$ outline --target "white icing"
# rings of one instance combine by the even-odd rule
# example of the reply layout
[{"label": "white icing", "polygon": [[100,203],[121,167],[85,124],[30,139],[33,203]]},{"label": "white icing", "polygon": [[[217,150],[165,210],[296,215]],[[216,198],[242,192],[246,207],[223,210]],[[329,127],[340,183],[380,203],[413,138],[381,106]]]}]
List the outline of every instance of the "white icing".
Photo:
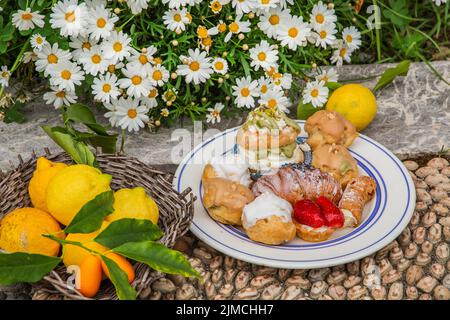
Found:
[{"label": "white icing", "polygon": [[349,210],[345,209],[341,209],[342,212],[344,216],[344,223],[343,227],[355,227],[357,224],[358,223],[357,220]]},{"label": "white icing", "polygon": [[277,216],[281,218],[283,222],[289,223],[287,222],[293,221],[291,217],[293,209],[289,202],[281,198],[270,192],[266,192],[257,197],[243,208],[242,221],[244,228],[246,229],[255,225],[257,221],[268,218],[272,216]]},{"label": "white icing", "polygon": [[310,226],[302,224],[301,224],[303,228],[304,228],[309,231],[317,232],[319,233],[324,232],[328,230],[328,227],[327,226],[323,226],[318,228],[314,228]]},{"label": "white icing", "polygon": [[275,171],[285,164],[298,163],[301,161],[303,154],[299,146],[297,146],[291,158],[286,157],[283,153],[280,152],[280,149],[275,148],[266,150],[263,152],[258,152],[250,150],[246,150],[242,148],[239,149],[239,153],[243,155],[247,160],[249,168],[257,171],[261,171],[265,173]]},{"label": "white icing", "polygon": [[212,165],[218,177],[225,178],[233,181],[238,182],[248,187],[251,183],[250,174],[248,168],[248,163],[245,158],[245,157],[240,154],[228,153],[227,154],[215,157],[211,159],[209,163]]}]

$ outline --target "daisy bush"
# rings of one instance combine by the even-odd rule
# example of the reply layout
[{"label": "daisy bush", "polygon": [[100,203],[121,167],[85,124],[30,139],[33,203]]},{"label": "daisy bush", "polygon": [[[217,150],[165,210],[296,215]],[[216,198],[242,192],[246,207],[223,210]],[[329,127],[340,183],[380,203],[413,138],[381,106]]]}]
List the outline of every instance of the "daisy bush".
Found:
[{"label": "daisy bush", "polygon": [[294,95],[301,94],[301,102],[307,107],[322,108],[339,78],[334,68],[323,70],[322,66],[349,63],[362,44],[361,29],[365,22],[353,1],[239,0],[64,0],[56,1],[34,0],[9,2],[0,0],[2,7],[1,18],[0,53],[20,49],[14,63],[1,58],[0,83],[3,103],[11,97],[6,93],[11,75],[22,65],[29,65],[28,73],[36,72],[48,81],[48,90],[42,95],[47,104],[61,110],[82,99],[100,105],[111,125],[134,133],[147,126],[151,128],[171,124],[182,116],[217,124],[223,118],[260,105],[289,111]]}]

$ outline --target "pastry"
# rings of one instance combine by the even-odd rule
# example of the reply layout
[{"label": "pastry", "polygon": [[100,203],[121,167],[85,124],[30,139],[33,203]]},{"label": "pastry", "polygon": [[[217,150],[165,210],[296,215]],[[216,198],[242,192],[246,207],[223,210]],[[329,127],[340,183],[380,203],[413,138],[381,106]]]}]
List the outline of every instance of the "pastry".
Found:
[{"label": "pastry", "polygon": [[339,203],[339,207],[345,215],[349,216],[350,213],[354,218],[352,223],[350,222],[346,225],[356,226],[360,223],[362,218],[362,214],[365,204],[373,198],[375,194],[376,188],[376,183],[374,179],[370,177],[366,176],[361,176],[352,179],[347,185],[341,199]]},{"label": "pastry", "polygon": [[242,224],[249,238],[255,241],[272,245],[276,245],[293,240],[295,238],[296,230],[291,217],[293,209],[290,203],[270,192],[267,192],[260,195],[253,201],[244,207],[242,217]]},{"label": "pastry", "polygon": [[307,120],[304,127],[309,136],[308,143],[313,150],[325,144],[340,144],[349,147],[358,135],[354,126],[344,117],[336,111],[321,110],[315,113],[310,117]]},{"label": "pastry", "polygon": [[250,174],[248,167],[248,163],[244,157],[238,154],[228,153],[220,156],[214,157],[210,160],[208,165],[205,167],[203,175],[207,178],[218,177],[225,178],[230,180],[241,184],[248,187],[251,183]]},{"label": "pastry", "polygon": [[358,176],[358,169],[356,160],[352,157],[347,149],[342,145],[336,145],[324,144],[313,151],[312,164],[315,167],[323,171],[331,174],[336,180],[340,182],[341,186],[345,187],[350,180]]},{"label": "pastry", "polygon": [[329,174],[318,169],[302,164],[292,164],[281,167],[275,174],[268,175],[264,175],[257,180],[252,187],[252,191],[256,197],[263,193],[269,191],[293,204],[297,201],[303,199],[310,199],[314,200],[321,196],[325,196],[334,203],[338,203],[342,195],[342,189],[339,183]]}]

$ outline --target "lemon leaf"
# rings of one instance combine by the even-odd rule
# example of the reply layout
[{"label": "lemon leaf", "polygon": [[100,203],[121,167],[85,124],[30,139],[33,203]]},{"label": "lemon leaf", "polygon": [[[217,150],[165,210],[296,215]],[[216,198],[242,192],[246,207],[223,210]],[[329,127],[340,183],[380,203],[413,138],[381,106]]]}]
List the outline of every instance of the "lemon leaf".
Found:
[{"label": "lemon leaf", "polygon": [[163,244],[150,241],[146,241],[142,242],[128,242],[111,250],[114,252],[122,255],[130,259],[143,263],[160,272],[171,274],[179,274],[186,277],[190,277],[192,276],[200,278],[200,274],[191,266],[189,262],[181,252],[167,248]]},{"label": "lemon leaf", "polygon": [[149,220],[124,218],[110,223],[94,240],[95,241],[110,249],[117,247],[125,243],[129,242],[152,241],[157,240],[163,236],[163,233],[158,226],[154,224]]},{"label": "lemon leaf", "polygon": [[397,76],[406,76],[408,72],[410,65],[411,61],[407,60],[405,60],[401,62],[394,68],[387,68],[383,74],[381,76],[378,82],[375,86],[373,90],[374,93],[390,84]]},{"label": "lemon leaf", "polygon": [[63,230],[67,233],[90,233],[95,231],[100,228],[105,217],[110,214],[114,211],[113,207],[114,197],[113,191],[107,191],[98,195],[92,200],[88,202],[84,205],[73,219],[70,224]]},{"label": "lemon leaf", "polygon": [[112,260],[101,254],[101,258],[105,264],[109,272],[109,277],[114,286],[116,290],[117,297],[121,300],[136,300],[136,292],[134,288],[129,284],[127,274]]},{"label": "lemon leaf", "polygon": [[31,254],[18,252],[9,254],[5,253],[0,253],[0,285],[10,285],[21,282],[36,282],[40,280],[61,262],[61,258],[37,254]]}]

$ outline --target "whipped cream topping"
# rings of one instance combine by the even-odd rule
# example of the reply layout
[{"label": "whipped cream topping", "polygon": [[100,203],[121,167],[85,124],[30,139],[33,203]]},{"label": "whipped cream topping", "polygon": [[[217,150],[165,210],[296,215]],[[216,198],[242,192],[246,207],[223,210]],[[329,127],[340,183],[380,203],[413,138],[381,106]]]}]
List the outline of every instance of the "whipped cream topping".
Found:
[{"label": "whipped cream topping", "polygon": [[225,178],[239,183],[248,187],[251,184],[250,173],[248,169],[249,167],[248,163],[244,156],[240,154],[229,153],[219,156],[212,158],[209,162],[213,167],[218,177]]},{"label": "whipped cream topping", "polygon": [[341,209],[342,212],[344,216],[344,223],[343,228],[350,227],[354,227],[358,224],[357,220],[349,210],[345,209]]},{"label": "whipped cream topping", "polygon": [[244,207],[242,217],[242,222],[245,229],[249,228],[255,225],[258,220],[262,220],[268,218],[272,216],[277,216],[281,218],[283,222],[289,223],[288,222],[292,221],[292,216],[293,208],[289,202],[281,198],[270,192],[265,192],[259,196],[253,201],[248,204]]},{"label": "whipped cream topping", "polygon": [[276,170],[284,165],[293,163],[297,163],[301,162],[303,158],[303,154],[299,146],[297,146],[293,153],[292,157],[289,158],[284,155],[279,148],[269,149],[263,152],[259,152],[250,150],[246,150],[243,148],[239,148],[239,152],[242,156],[246,158],[248,163],[249,168],[258,171],[264,172],[264,174],[271,172],[276,172]]}]

